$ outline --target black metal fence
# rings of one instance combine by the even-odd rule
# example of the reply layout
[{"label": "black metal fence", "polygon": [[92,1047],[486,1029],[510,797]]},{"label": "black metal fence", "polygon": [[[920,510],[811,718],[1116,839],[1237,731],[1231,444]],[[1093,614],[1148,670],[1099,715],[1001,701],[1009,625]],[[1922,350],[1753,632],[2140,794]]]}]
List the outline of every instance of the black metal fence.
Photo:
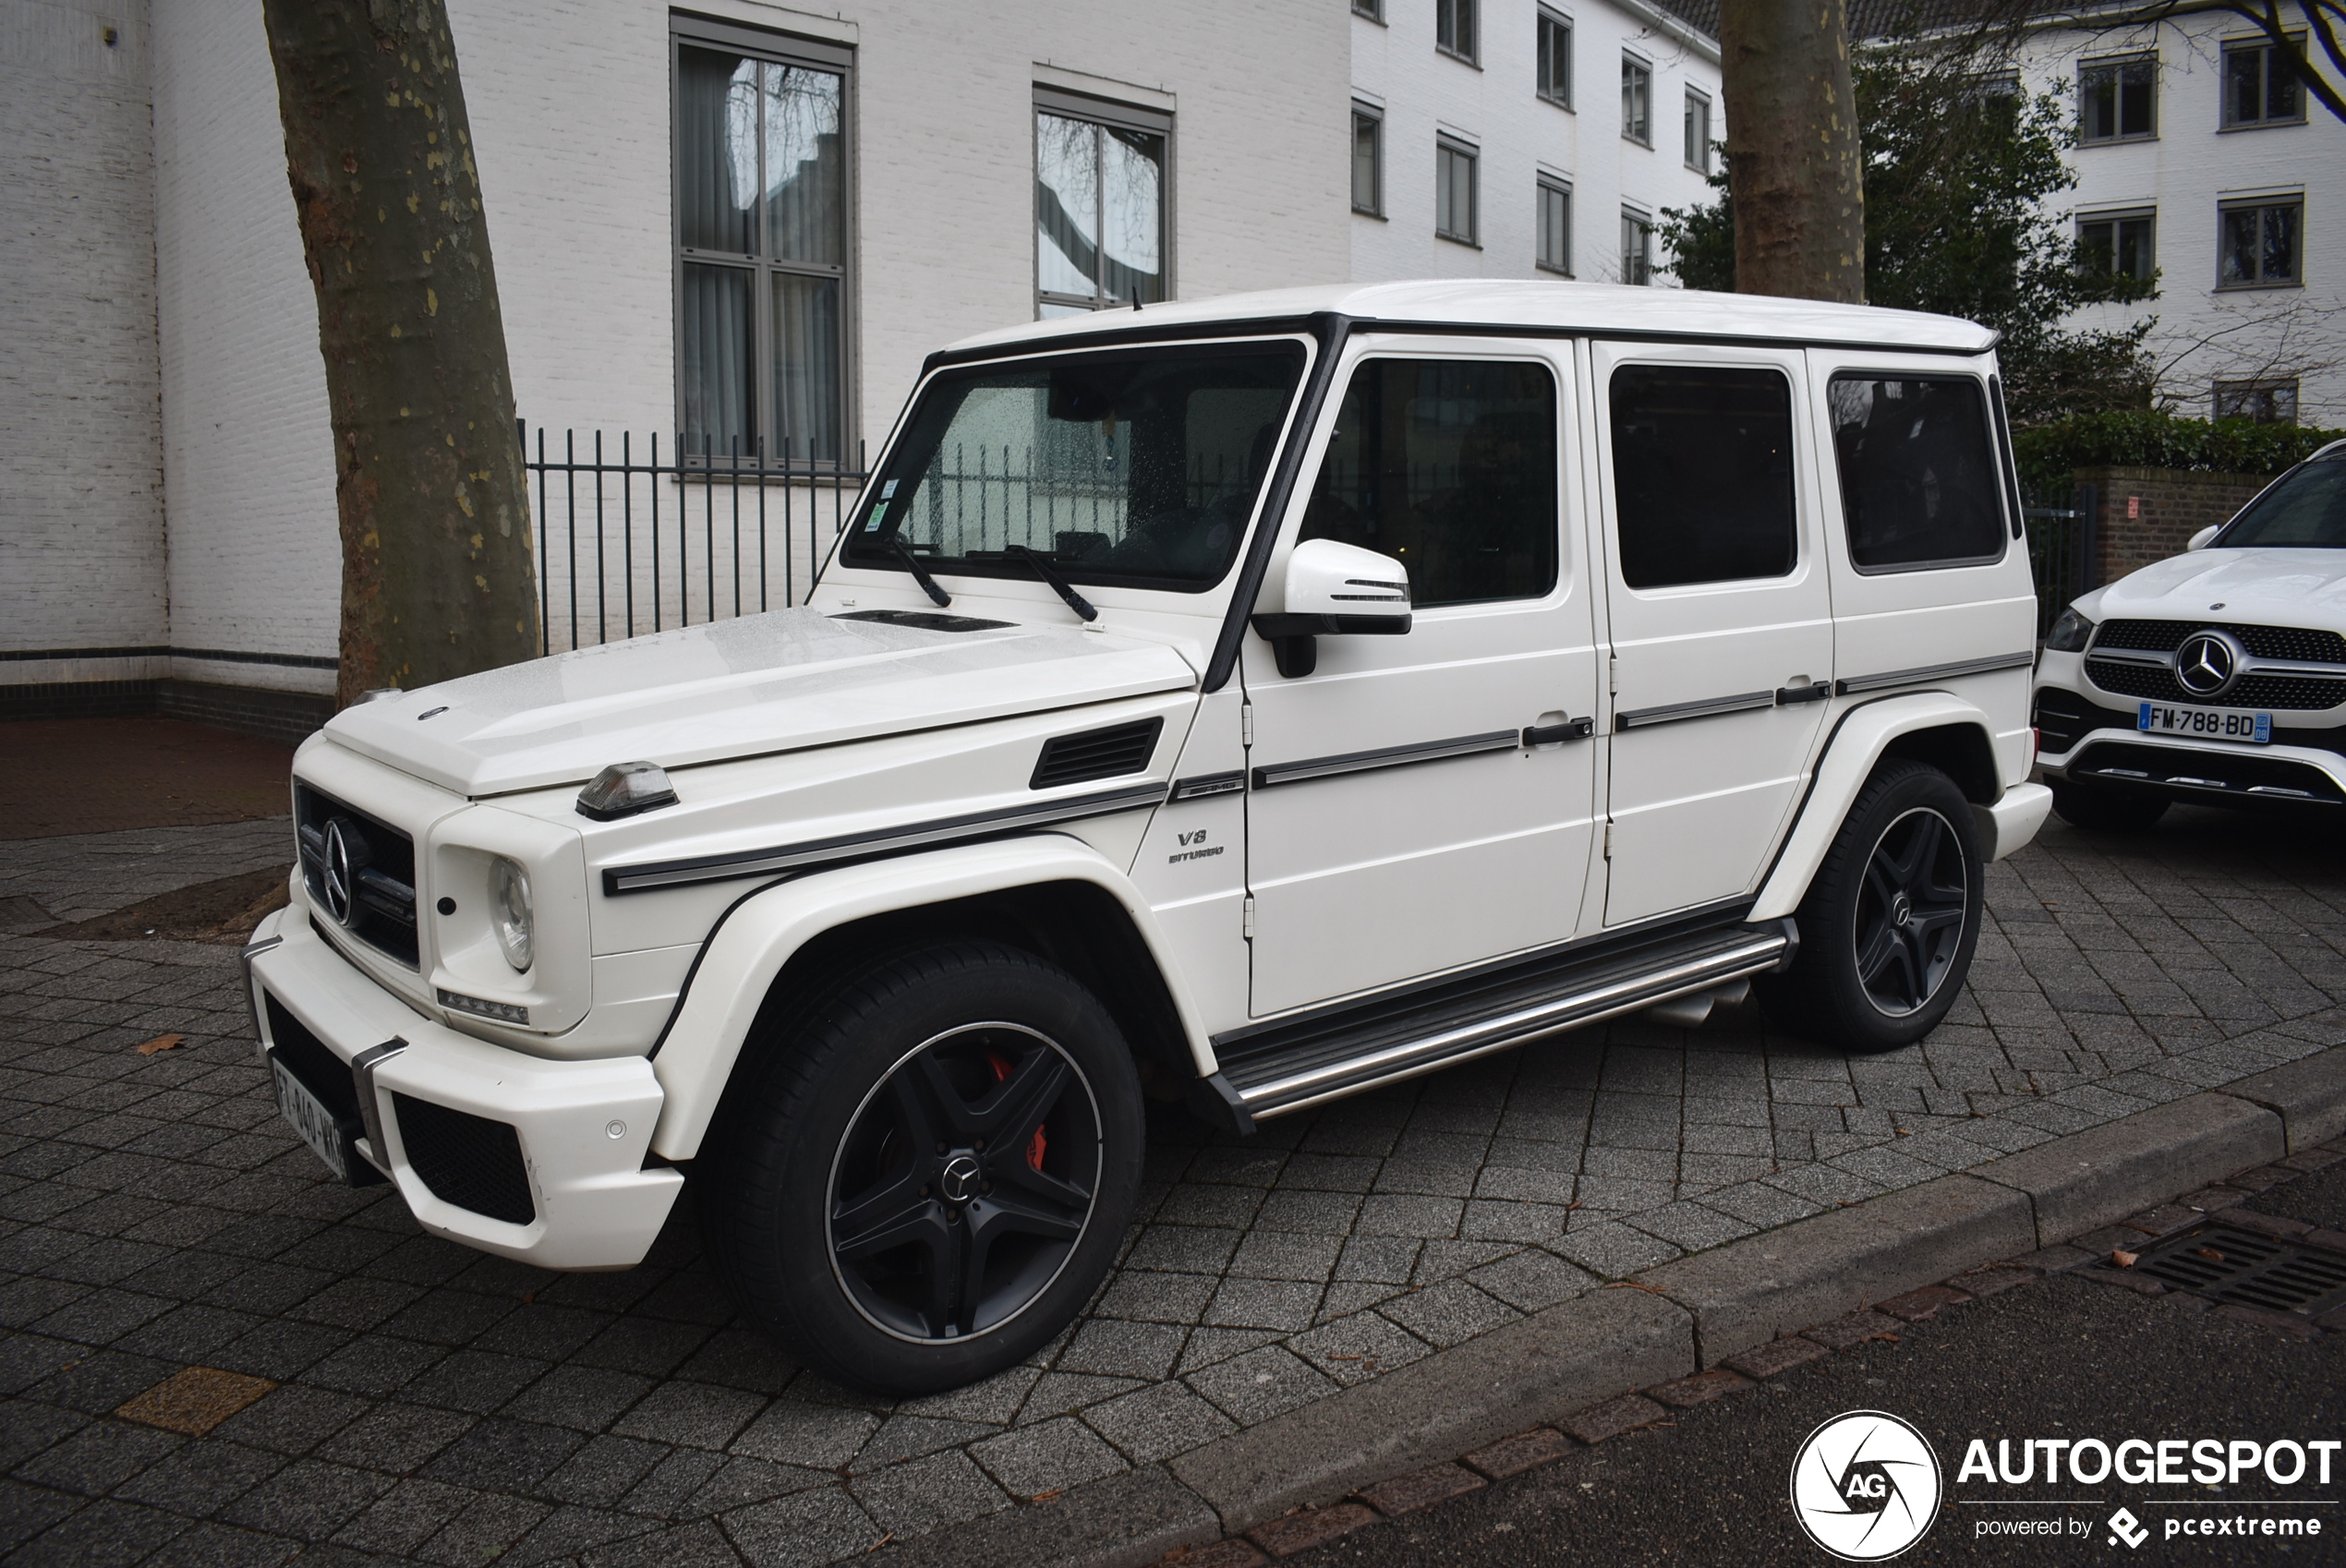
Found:
[{"label": "black metal fence", "polygon": [[2023,498],[2030,555],[2038,604],[2038,633],[2041,636],[2073,599],[2097,585],[2096,488],[2089,484],[2024,490]]},{"label": "black metal fence", "polygon": [[557,442],[546,429],[519,428],[537,528],[543,649],[548,653],[802,603],[865,479],[861,449],[854,467],[799,456],[687,452],[672,439],[564,430]]}]

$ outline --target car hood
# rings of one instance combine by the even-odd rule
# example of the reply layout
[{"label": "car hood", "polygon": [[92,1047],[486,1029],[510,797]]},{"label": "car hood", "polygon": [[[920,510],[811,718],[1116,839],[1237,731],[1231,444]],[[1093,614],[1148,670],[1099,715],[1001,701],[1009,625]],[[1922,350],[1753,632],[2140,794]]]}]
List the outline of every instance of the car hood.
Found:
[{"label": "car hood", "polygon": [[2314,627],[2346,632],[2346,549],[2216,549],[2187,552],[2141,569],[2103,590],[2093,616],[2098,621],[2135,618]]},{"label": "car hood", "polygon": [[1194,685],[1197,672],[1172,647],[1078,628],[1014,625],[963,633],[850,620],[802,607],[603,645],[455,680],[347,708],[324,731],[338,744],[471,798],[584,782],[608,765],[639,759],[676,767],[1146,694]]}]

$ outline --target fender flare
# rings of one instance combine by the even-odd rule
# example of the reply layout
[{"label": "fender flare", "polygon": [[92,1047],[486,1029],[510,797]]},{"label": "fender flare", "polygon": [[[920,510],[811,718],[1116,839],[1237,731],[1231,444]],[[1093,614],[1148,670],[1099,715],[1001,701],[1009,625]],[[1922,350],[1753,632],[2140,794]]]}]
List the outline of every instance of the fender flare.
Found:
[{"label": "fender flare", "polygon": [[1214,1070],[1210,1044],[1152,911],[1124,873],[1088,844],[1070,836],[1044,833],[865,862],[777,883],[739,901],[705,946],[651,1065],[665,1094],[650,1149],[665,1160],[683,1161],[695,1156],[744,1043],[780,970],[805,943],[829,929],[864,918],[1046,883],[1082,881],[1113,896],[1132,922],[1163,979],[1201,1077]]},{"label": "fender flare", "polygon": [[1921,692],[1885,697],[1850,709],[1836,724],[1815,767],[1794,826],[1760,888],[1748,919],[1757,922],[1793,915],[1854,802],[1889,744],[1902,735],[1955,725],[1977,727],[1992,755],[1996,729],[1987,713],[1976,705],[1946,692]]}]

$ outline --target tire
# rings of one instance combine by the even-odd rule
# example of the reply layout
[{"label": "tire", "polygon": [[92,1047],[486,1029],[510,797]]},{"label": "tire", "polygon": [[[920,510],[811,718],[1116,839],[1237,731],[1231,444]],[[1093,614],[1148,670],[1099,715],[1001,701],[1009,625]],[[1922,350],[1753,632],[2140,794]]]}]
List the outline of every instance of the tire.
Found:
[{"label": "tire", "polygon": [[1977,826],[1968,802],[1948,776],[1926,764],[1900,761],[1879,768],[1854,802],[1796,913],[1801,947],[1786,973],[1760,977],[1755,987],[1771,1019],[1783,1029],[1855,1053],[1876,1053],[1912,1044],[1938,1027],[1963,987],[1977,944],[1984,909],[1984,864]]},{"label": "tire", "polygon": [[2088,831],[2139,831],[2150,827],[2164,815],[2171,802],[2165,797],[2146,790],[2133,790],[2080,784],[2063,779],[2050,780],[2054,812],[2073,826]]},{"label": "tire", "polygon": [[844,1382],[896,1396],[933,1393],[973,1381],[1032,1356],[1071,1321],[1106,1276],[1134,1211],[1144,1143],[1143,1110],[1133,1058],[1111,1017],[1072,976],[1031,954],[987,941],[927,947],[874,962],[751,1042],[693,1175],[705,1243],[719,1274],[746,1312],[804,1361]]}]

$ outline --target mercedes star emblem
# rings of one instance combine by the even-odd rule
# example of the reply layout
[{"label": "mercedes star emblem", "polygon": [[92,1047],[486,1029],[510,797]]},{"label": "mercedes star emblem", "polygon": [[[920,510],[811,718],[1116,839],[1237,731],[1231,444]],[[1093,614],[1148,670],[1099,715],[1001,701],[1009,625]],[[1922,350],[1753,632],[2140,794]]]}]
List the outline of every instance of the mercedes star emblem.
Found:
[{"label": "mercedes star emblem", "polygon": [[335,818],[328,824],[325,833],[323,887],[328,911],[336,922],[347,927],[353,923],[356,912],[354,892],[359,862],[356,862],[341,818]]},{"label": "mercedes star emblem", "polygon": [[2185,640],[2176,655],[2175,672],[2179,683],[2193,696],[2216,697],[2233,686],[2245,660],[2245,650],[2228,633],[2212,630],[2196,633]]},{"label": "mercedes star emblem", "polygon": [[966,1153],[954,1155],[944,1166],[939,1175],[939,1186],[943,1195],[949,1201],[958,1203],[964,1202],[976,1194],[981,1176],[980,1166],[973,1157]]}]

